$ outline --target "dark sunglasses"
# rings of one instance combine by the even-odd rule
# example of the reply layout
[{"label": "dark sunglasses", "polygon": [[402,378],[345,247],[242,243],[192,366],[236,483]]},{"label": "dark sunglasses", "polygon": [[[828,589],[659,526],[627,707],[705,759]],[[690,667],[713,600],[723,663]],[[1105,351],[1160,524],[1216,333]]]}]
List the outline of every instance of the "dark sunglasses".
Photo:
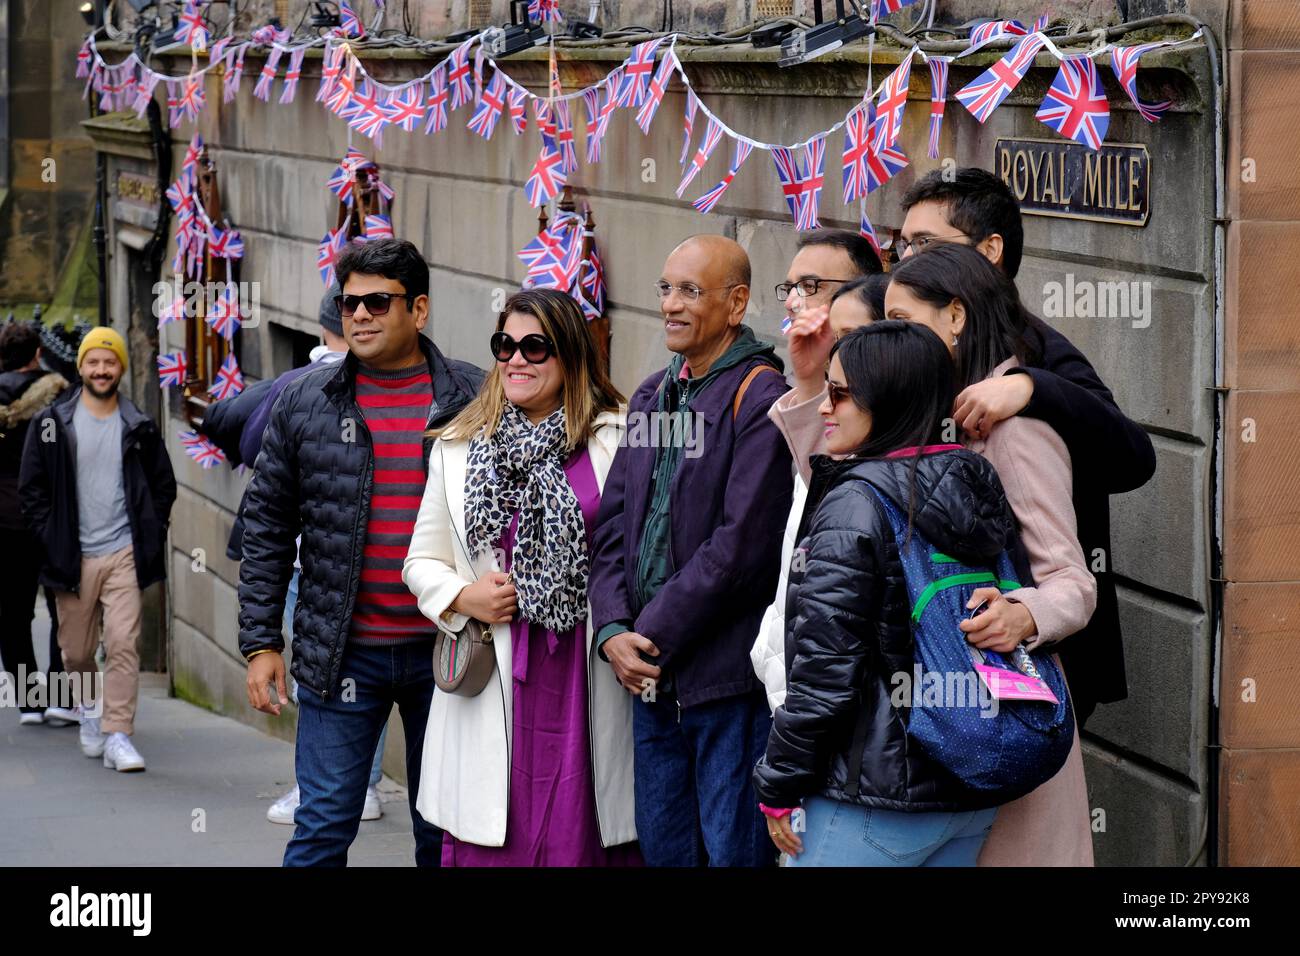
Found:
[{"label": "dark sunglasses", "polygon": [[542,335],[534,333],[523,336],[519,341],[503,331],[498,331],[490,338],[490,350],[498,362],[509,362],[516,351],[520,351],[527,362],[531,364],[542,364],[556,352],[553,343]]},{"label": "dark sunglasses", "polygon": [[395,298],[407,300],[407,309],[412,308],[415,296],[383,292],[376,292],[362,295],[342,294],[334,296],[334,301],[342,316],[353,317],[359,304],[364,303],[367,313],[372,316],[380,316],[388,313],[391,301]]},{"label": "dark sunglasses", "polygon": [[837,406],[841,401],[852,398],[849,387],[835,384],[828,381],[827,384],[828,397],[832,407]]}]

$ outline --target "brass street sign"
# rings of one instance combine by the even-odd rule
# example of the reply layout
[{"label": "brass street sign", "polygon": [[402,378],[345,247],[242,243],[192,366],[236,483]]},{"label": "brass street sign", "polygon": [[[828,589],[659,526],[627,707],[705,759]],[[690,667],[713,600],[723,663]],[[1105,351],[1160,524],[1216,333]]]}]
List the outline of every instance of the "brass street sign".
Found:
[{"label": "brass street sign", "polygon": [[1107,143],[1097,152],[1069,140],[1001,139],[996,140],[994,172],[1011,188],[1024,213],[1110,222],[1142,227],[1149,218],[1150,159],[1145,145]]},{"label": "brass street sign", "polygon": [[120,199],[126,201],[154,208],[159,204],[160,197],[157,184],[155,180],[143,175],[123,171],[119,173],[117,184],[117,193]]}]

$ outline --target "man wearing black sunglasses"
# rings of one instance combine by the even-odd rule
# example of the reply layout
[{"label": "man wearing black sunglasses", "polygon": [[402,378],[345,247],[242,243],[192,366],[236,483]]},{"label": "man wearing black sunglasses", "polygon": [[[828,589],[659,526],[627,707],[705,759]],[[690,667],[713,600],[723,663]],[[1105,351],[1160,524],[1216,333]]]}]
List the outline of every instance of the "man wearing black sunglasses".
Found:
[{"label": "man wearing black sunglasses", "polygon": [[243,555],[240,573],[240,650],[249,663],[247,686],[251,706],[277,716],[281,710],[268,691],[273,683],[281,702],[286,698],[281,619],[294,556],[295,539],[301,534],[299,591],[293,631],[293,668],[300,710],[295,768],[300,791],[295,832],[285,852],[285,866],[344,865],[360,822],[374,749],[395,703],[405,727],[410,804],[418,865],[438,865],[442,834],[415,811],[424,730],[434,686],[432,667],[433,628],[401,580],[401,569],[424,488],[431,429],[443,426],[475,396],[484,373],[470,364],[447,359],[421,332],[429,319],[429,269],[415,246],[404,240],[386,239],[350,245],[336,263],[343,334],[350,351],[343,361],[305,375],[287,386],[270,415],[246,498]]}]

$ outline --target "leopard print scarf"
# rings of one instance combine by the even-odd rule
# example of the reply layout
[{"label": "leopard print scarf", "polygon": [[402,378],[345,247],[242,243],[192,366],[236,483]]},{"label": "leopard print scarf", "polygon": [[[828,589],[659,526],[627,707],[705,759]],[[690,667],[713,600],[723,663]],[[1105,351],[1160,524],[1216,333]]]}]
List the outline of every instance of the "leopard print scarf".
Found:
[{"label": "leopard print scarf", "polygon": [[586,617],[589,564],[585,527],[579,504],[564,471],[567,435],[563,407],[535,427],[517,407],[507,401],[499,426],[490,438],[480,434],[470,442],[467,461],[465,511],[469,549],[476,555],[494,550],[517,510],[520,516],[511,561],[511,577],[517,591],[520,616],[560,634],[570,630]]}]

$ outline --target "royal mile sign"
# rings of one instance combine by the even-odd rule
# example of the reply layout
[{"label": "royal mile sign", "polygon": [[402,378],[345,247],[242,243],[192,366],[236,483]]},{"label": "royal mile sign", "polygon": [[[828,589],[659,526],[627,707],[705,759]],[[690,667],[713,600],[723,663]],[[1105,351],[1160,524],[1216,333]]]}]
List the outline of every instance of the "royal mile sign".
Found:
[{"label": "royal mile sign", "polygon": [[1070,140],[1001,139],[996,140],[994,172],[1010,187],[1024,213],[1040,215],[1110,222],[1140,227],[1146,225],[1150,211],[1150,158],[1143,144],[1105,143],[1098,152]]}]

